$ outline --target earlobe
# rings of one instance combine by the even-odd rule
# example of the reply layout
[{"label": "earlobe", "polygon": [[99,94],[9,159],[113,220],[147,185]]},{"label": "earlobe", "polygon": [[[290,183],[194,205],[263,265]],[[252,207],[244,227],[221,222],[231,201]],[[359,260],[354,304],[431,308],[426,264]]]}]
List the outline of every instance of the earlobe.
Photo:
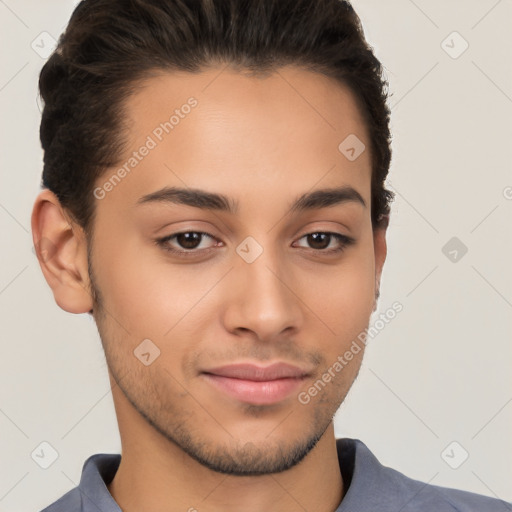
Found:
[{"label": "earlobe", "polygon": [[56,303],[64,310],[73,313],[85,313],[91,311],[93,303],[89,288],[89,283],[86,240],[82,228],[72,221],[65,213],[56,195],[49,190],[45,189],[36,198],[32,213],[31,224],[34,247],[41,268],[45,278],[53,292]]}]

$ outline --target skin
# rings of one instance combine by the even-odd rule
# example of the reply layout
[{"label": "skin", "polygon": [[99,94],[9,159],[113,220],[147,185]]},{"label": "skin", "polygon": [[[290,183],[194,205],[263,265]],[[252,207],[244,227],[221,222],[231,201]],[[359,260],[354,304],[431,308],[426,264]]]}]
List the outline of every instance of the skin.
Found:
[{"label": "skin", "polygon": [[[296,392],[308,390],[368,325],[375,303],[386,253],[385,228],[373,228],[370,213],[371,153],[367,129],[350,89],[322,75],[289,66],[264,78],[250,77],[229,68],[211,68],[198,74],[166,73],[150,78],[126,103],[126,115],[130,121],[129,143],[120,165],[143,144],[154,129],[192,96],[199,104],[102,200],[95,199],[96,215],[89,261],[86,237],[48,189],[38,194],[31,219],[35,245],[44,238],[52,242],[52,257],[40,259],[41,268],[59,306],[72,314],[93,311],[106,355],[122,445],[122,462],[108,489],[124,512],[201,510],[216,511],[335,511],[346,491],[339,469],[332,418],[358,375],[363,349],[306,405],[300,403],[295,392],[274,405],[249,405],[211,387],[200,371],[234,362],[251,362],[264,366],[276,361],[289,362],[312,371]],[[190,187],[225,194],[240,204],[236,214],[162,202],[137,205],[139,198],[166,186]],[[292,214],[288,206],[300,195],[317,189],[351,186],[363,197],[366,207],[354,201]],[[154,243],[155,239],[183,231],[206,232],[215,238],[197,240],[195,252],[211,247],[210,252],[189,258],[173,255]],[[316,244],[306,234],[331,231],[354,238],[355,243],[330,256],[321,251],[341,245],[336,239]],[[367,148],[355,161],[349,161],[337,147],[350,134],[356,134]],[[146,367],[132,352],[146,338],[159,348],[161,355]],[[249,235],[264,249],[252,264],[240,257],[235,248]],[[176,238],[167,244],[180,251],[191,247]],[[96,184],[101,187],[117,168],[111,168]]]}]

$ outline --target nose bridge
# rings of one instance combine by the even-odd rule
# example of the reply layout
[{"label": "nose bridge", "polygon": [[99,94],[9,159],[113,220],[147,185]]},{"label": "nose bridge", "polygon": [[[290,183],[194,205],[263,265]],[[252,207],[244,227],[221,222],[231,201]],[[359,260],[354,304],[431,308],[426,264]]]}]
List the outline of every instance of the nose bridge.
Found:
[{"label": "nose bridge", "polygon": [[231,328],[243,328],[252,330],[262,338],[276,336],[287,328],[296,328],[300,326],[301,318],[300,302],[293,291],[291,269],[282,259],[279,251],[261,245],[249,236],[236,249],[237,254],[232,275],[234,293],[231,296],[228,319]]}]

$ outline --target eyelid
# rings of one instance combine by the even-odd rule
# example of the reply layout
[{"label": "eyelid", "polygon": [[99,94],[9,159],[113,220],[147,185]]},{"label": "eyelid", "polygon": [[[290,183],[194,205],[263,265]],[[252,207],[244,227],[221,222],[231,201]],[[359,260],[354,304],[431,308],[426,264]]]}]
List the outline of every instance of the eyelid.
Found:
[{"label": "eyelid", "polygon": [[[180,231],[173,233],[155,240],[156,245],[168,252],[179,256],[190,257],[204,255],[212,251],[219,244],[203,249],[175,249],[166,244],[171,240],[181,234],[191,233],[195,233],[221,243],[215,236],[207,232],[191,229],[185,229]],[[298,247],[309,252],[320,256],[340,253],[357,241],[354,238],[344,234],[332,231],[318,229],[306,232],[294,241],[299,241],[308,236],[314,234],[325,234],[335,238],[338,242],[338,247],[329,249],[323,249],[307,248],[300,246]]]},{"label": "eyelid", "polygon": [[[319,230],[311,231],[306,233],[298,238],[297,237],[297,241],[301,240],[306,237],[313,234],[325,234],[337,239],[341,243],[349,244],[355,241],[355,240],[347,235],[340,233],[331,231]],[[326,252],[326,250],[320,250],[319,248],[318,252]]]},{"label": "eyelid", "polygon": [[195,233],[201,235],[202,237],[206,237],[219,242],[219,240],[213,235],[207,232],[199,230],[190,229],[186,229],[165,236],[157,239],[155,241],[156,244],[162,247],[169,252],[179,254],[196,254],[194,255],[202,254],[206,251],[213,249],[215,245],[211,247],[204,249],[176,249],[170,248],[167,244],[168,241],[182,234],[191,233]]}]

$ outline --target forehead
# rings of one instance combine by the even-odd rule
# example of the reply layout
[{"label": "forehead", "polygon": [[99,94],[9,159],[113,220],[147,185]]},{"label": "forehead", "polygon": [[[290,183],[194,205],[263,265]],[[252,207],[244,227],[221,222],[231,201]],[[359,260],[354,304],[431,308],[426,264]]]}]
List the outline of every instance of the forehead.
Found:
[{"label": "forehead", "polygon": [[148,132],[154,127],[153,120],[167,119],[191,98],[197,99],[199,108],[194,108],[194,117],[206,120],[241,124],[245,121],[254,125],[265,124],[268,130],[281,128],[297,133],[300,126],[294,127],[290,121],[299,119],[310,122],[314,126],[342,134],[351,128],[366,135],[364,122],[354,94],[348,86],[324,75],[293,66],[285,66],[265,75],[251,76],[245,71],[237,71],[226,65],[222,67],[208,68],[196,73],[178,72],[161,72],[141,82],[132,96],[126,102],[124,110],[136,131]]},{"label": "forehead", "polygon": [[[266,76],[250,76],[227,67],[210,68],[198,73],[168,72],[146,79],[124,105],[128,131],[127,149],[117,164],[128,171],[122,181],[108,194],[112,201],[119,199],[121,189],[124,200],[134,203],[143,195],[165,186],[183,186],[221,192],[241,200],[259,192],[271,197],[274,190],[281,194],[286,191],[295,196],[317,185],[324,187],[350,184],[358,188],[369,204],[369,187],[371,175],[370,142],[367,129],[354,95],[349,88],[323,75],[289,65]],[[343,151],[346,140],[366,148],[357,159],[351,161]],[[133,153],[145,147],[150,148],[135,160]],[[117,169],[110,169],[99,181],[104,181]]]}]

